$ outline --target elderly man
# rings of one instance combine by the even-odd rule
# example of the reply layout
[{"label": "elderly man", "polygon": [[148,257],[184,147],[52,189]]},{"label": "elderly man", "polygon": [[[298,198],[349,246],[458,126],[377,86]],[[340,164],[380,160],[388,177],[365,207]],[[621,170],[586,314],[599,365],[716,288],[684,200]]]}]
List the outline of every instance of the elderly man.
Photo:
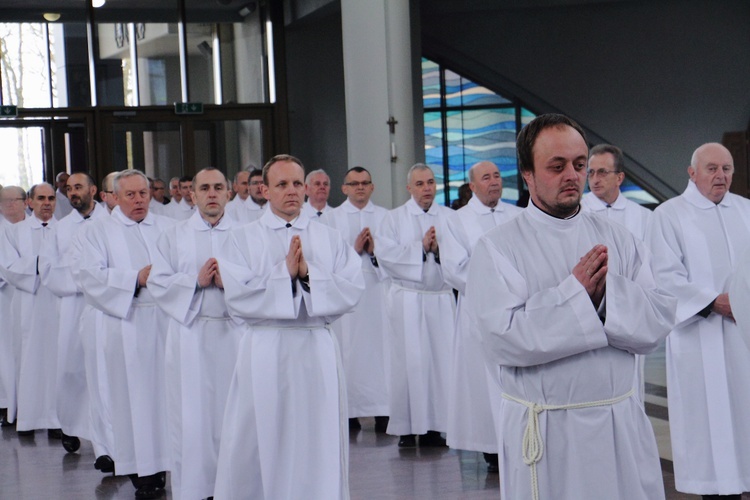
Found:
[{"label": "elderly man", "polygon": [[169,189],[170,199],[168,204],[175,203],[175,204],[180,202],[182,198],[181,191],[180,193],[179,183],[180,177],[172,177],[169,182]]},{"label": "elderly man", "polygon": [[360,258],[337,231],[301,215],[304,187],[304,170],[300,161],[289,155],[279,155],[270,160],[263,168],[264,192],[271,206],[259,220],[236,229],[228,257],[219,263],[229,313],[243,319],[252,328],[241,340],[234,377],[227,402],[217,476],[215,498],[291,499],[303,498],[336,500],[348,498],[348,436],[346,426],[346,394],[337,342],[328,325],[355,306],[364,289]]},{"label": "elderly man", "polygon": [[235,222],[223,212],[229,199],[228,182],[220,170],[207,168],[198,172],[193,180],[193,194],[198,210],[188,220],[180,222],[165,231],[158,240],[156,254],[148,282],[152,295],[162,310],[170,316],[166,350],[167,406],[171,439],[171,485],[174,498],[205,498],[213,496],[224,409],[242,332],[241,326],[230,318],[226,305],[218,260],[229,243],[230,230]]},{"label": "elderly man", "polygon": [[750,491],[750,423],[747,418],[750,407],[750,367],[747,362],[750,353],[733,318],[733,310],[748,305],[734,302],[728,294],[728,283],[735,272],[739,259],[750,246],[750,200],[729,193],[735,164],[728,150],[720,144],[708,143],[695,150],[688,171],[690,179],[684,193],[660,205],[655,211],[648,240],[654,254],[655,273],[659,282],[678,298],[677,324],[667,339],[666,352],[669,414],[676,487],[679,491],[712,497],[719,494],[739,499],[742,492]]},{"label": "elderly man", "polygon": [[330,194],[330,179],[327,173],[321,169],[310,171],[305,180],[305,192],[307,200],[303,208],[303,213],[311,218],[319,217],[331,209],[327,202]]},{"label": "elderly man", "polygon": [[98,205],[94,200],[97,190],[94,179],[86,173],[73,173],[68,179],[67,195],[74,210],[55,225],[51,237],[45,240],[40,251],[39,270],[41,281],[59,300],[59,321],[57,327],[58,356],[57,375],[57,413],[63,433],[62,444],[68,452],[75,452],[80,446],[79,436],[91,440],[91,429],[89,415],[88,393],[80,324],[85,301],[73,277],[80,267],[81,248],[72,244],[77,233],[96,219],[108,216],[107,210]]},{"label": "elderly man", "polygon": [[55,218],[59,220],[68,215],[73,209],[71,204],[67,197],[67,181],[69,177],[69,174],[65,172],[61,172],[57,174],[55,183],[57,188],[55,193],[56,197],[55,214],[54,213]]},{"label": "elderly man", "polygon": [[648,250],[623,227],[580,210],[580,200],[586,179],[587,144],[582,129],[566,116],[542,114],[524,127],[517,139],[519,166],[530,193],[531,203],[519,216],[480,237],[472,255],[466,289],[471,321],[475,321],[482,336],[485,354],[500,384],[492,389],[502,392],[496,420],[500,454],[502,498],[651,499],[665,498],[659,458],[651,424],[633,393],[634,354],[651,352],[668,332],[674,318],[675,298],[658,290],[651,272]]},{"label": "elderly man", "polygon": [[169,466],[164,377],[164,353],[167,325],[166,319],[154,302],[147,281],[156,250],[156,242],[162,231],[172,224],[170,220],[148,212],[149,196],[148,179],[138,170],[126,170],[115,176],[114,189],[118,204],[109,217],[96,221],[82,236],[80,282],[86,301],[101,311],[101,327],[108,335],[104,349],[107,378],[110,388],[111,423],[114,436],[112,454],[118,475],[129,474],[136,489],[136,498],[156,498],[162,495],[165,484],[165,471]]},{"label": "elderly man", "polygon": [[480,237],[489,230],[509,220],[522,211],[519,207],[501,201],[502,189],[502,178],[498,167],[492,162],[482,161],[469,168],[469,186],[473,195],[448,223],[448,231],[440,238],[442,267],[446,282],[459,292],[455,342],[453,347],[450,380],[447,443],[453,448],[483,452],[490,472],[498,472],[498,443],[490,405],[486,365],[481,361],[485,358],[480,334],[469,320],[465,292],[469,261],[473,249]]},{"label": "elderly man", "polygon": [[647,226],[652,212],[644,207],[626,198],[620,191],[620,187],[625,178],[624,163],[624,156],[620,148],[607,144],[600,144],[592,148],[589,154],[588,167],[587,173],[590,192],[583,196],[581,204],[584,209],[603,215],[624,226],[640,240],[645,240]]},{"label": "elderly man", "polygon": [[[8,415],[16,415],[17,387],[17,370],[20,357],[20,331],[8,327],[0,329],[0,425],[9,424]],[[23,221],[26,217],[25,207],[27,194],[23,189],[17,186],[6,186],[0,192],[0,204],[3,216],[0,220],[0,241],[4,241],[4,231],[13,224]],[[11,305],[15,288],[7,283],[4,279],[0,278],[0,318],[6,318],[6,322],[12,315]]]},{"label": "elderly man", "polygon": [[447,231],[447,221],[454,213],[451,209],[434,203],[436,187],[433,171],[423,163],[410,167],[407,177],[407,189],[411,196],[405,204],[387,213],[376,236],[378,243],[376,254],[379,264],[392,280],[387,303],[391,327],[391,347],[390,418],[387,433],[401,436],[398,447],[416,447],[416,434],[421,435],[419,446],[444,446],[445,442],[439,433],[447,430],[448,386],[451,352],[454,340],[455,302],[451,287],[445,283],[440,258],[439,238]]},{"label": "elderly man", "polygon": [[387,277],[380,267],[374,255],[375,249],[374,235],[388,210],[372,203],[370,199],[375,187],[367,170],[358,166],[351,169],[346,173],[342,190],[347,198],[340,206],[323,215],[320,221],[339,230],[347,241],[360,256],[366,286],[364,295],[354,311],[345,315],[333,325],[340,345],[347,382],[349,428],[356,430],[362,427],[357,417],[375,416],[375,429],[379,432],[386,432],[389,410],[388,386],[389,328],[385,307],[385,295],[387,288]]},{"label": "elderly man", "polygon": [[[17,430],[22,434],[32,434],[35,429],[48,429],[53,437],[61,436],[56,408],[57,323],[57,300],[47,287],[40,283],[38,260],[43,241],[52,237],[52,225],[57,221],[53,218],[56,201],[55,192],[51,185],[44,183],[33,186],[30,191],[30,205],[34,214],[21,222],[12,226],[5,231],[5,239],[0,246],[3,264],[2,273],[5,280],[16,289],[12,306],[11,327],[20,333],[21,345],[17,392]],[[11,422],[16,416],[9,412],[8,418]]]}]

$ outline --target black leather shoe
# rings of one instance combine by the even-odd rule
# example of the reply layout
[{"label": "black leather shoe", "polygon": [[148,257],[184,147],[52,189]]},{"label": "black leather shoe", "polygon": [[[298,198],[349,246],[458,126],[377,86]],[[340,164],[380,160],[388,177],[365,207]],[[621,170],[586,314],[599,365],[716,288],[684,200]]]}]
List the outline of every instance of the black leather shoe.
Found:
[{"label": "black leather shoe", "polygon": [[20,437],[34,437],[35,431],[33,430],[26,430],[24,431],[17,431],[17,435]]},{"label": "black leather shoe", "polygon": [[61,439],[63,435],[62,430],[60,429],[48,429],[47,434],[49,439]]},{"label": "black leather shoe", "polygon": [[165,489],[152,485],[145,485],[136,489],[135,494],[135,498],[138,500],[149,500],[161,498],[165,495]]},{"label": "black leather shoe", "polygon": [[389,422],[389,416],[375,416],[375,431],[379,433],[385,433]]},{"label": "black leather shoe", "polygon": [[63,448],[69,453],[73,453],[79,450],[81,445],[80,439],[75,436],[70,436],[63,433],[61,440]]},{"label": "black leather shoe", "polygon": [[498,458],[498,454],[484,453],[484,457],[487,464],[487,469],[488,473],[498,473],[499,471]]},{"label": "black leather shoe", "polygon": [[401,436],[397,446],[400,448],[412,448],[416,447],[416,436],[412,434],[413,435],[407,435]]},{"label": "black leather shoe", "polygon": [[107,455],[103,455],[97,458],[94,465],[96,470],[98,470],[104,473],[113,473],[115,469],[115,464],[111,457]]},{"label": "black leather shoe", "polygon": [[361,430],[361,424],[357,417],[353,417],[355,418],[349,418],[348,422],[349,428],[349,430]]},{"label": "black leather shoe", "polygon": [[419,440],[419,447],[447,447],[445,439],[441,436],[439,432],[435,431],[428,431],[425,435],[420,435]]}]

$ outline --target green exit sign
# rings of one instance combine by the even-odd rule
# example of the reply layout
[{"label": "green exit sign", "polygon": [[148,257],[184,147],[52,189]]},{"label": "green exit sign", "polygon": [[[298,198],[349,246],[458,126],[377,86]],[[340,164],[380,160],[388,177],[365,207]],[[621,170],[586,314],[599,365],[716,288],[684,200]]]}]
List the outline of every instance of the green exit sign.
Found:
[{"label": "green exit sign", "polygon": [[11,105],[2,105],[4,106],[0,106],[0,117],[17,117],[18,115],[18,110],[17,106]]},{"label": "green exit sign", "polygon": [[175,102],[175,113],[179,115],[180,114],[203,114],[203,103],[199,102]]}]

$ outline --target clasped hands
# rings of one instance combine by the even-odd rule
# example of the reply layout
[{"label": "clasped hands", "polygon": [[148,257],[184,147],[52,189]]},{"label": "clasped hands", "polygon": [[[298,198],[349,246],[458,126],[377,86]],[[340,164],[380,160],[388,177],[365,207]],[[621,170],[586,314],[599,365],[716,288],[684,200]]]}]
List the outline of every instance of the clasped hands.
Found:
[{"label": "clasped hands", "polygon": [[308,267],[302,249],[300,236],[296,235],[291,238],[288,254],[286,256],[286,265],[290,276],[293,280],[296,278],[307,279],[308,275]]},{"label": "clasped hands", "polygon": [[580,259],[571,272],[579,282],[583,285],[596,308],[598,309],[604,296],[606,283],[606,277],[608,269],[608,255],[606,246],[600,244],[596,245]]},{"label": "clasped hands", "polygon": [[219,288],[223,290],[223,284],[219,269],[218,261],[214,258],[209,258],[204,264],[199,271],[197,282],[200,288],[206,288],[214,284]]}]

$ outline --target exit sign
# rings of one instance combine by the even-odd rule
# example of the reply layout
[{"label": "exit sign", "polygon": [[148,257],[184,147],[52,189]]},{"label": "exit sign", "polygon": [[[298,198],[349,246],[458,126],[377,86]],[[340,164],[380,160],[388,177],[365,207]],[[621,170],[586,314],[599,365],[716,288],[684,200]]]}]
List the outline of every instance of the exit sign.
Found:
[{"label": "exit sign", "polygon": [[11,105],[2,105],[4,106],[0,106],[0,117],[17,117],[18,115],[18,110],[17,106]]},{"label": "exit sign", "polygon": [[175,102],[175,113],[179,115],[180,114],[203,114],[203,103],[199,102]]}]

